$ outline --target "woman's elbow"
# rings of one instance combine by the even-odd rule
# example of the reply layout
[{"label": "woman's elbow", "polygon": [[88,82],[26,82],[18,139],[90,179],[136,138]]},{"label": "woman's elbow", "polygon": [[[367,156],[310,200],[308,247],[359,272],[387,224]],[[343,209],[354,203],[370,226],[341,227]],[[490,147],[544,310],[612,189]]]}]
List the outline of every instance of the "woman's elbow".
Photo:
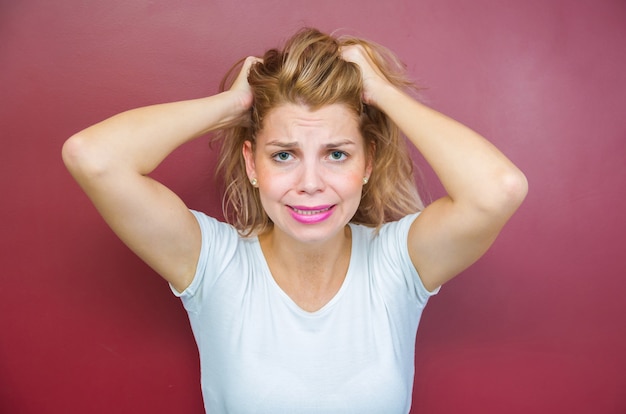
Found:
[{"label": "woman's elbow", "polygon": [[512,169],[503,174],[500,180],[499,201],[497,208],[506,215],[511,215],[517,210],[524,200],[528,192],[528,180],[522,171],[516,168],[512,168]]},{"label": "woman's elbow", "polygon": [[100,174],[104,168],[102,162],[102,158],[98,153],[93,144],[83,134],[77,133],[64,142],[62,149],[62,159],[69,172],[78,180],[82,177],[96,176]]}]

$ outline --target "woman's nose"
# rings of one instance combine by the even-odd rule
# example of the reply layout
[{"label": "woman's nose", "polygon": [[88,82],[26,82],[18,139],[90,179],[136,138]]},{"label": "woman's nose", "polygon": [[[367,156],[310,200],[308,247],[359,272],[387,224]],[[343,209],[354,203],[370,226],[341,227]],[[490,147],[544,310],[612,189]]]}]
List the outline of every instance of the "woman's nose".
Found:
[{"label": "woman's nose", "polygon": [[300,173],[298,191],[311,194],[324,190],[325,184],[322,168],[317,162],[308,162],[303,164]]}]

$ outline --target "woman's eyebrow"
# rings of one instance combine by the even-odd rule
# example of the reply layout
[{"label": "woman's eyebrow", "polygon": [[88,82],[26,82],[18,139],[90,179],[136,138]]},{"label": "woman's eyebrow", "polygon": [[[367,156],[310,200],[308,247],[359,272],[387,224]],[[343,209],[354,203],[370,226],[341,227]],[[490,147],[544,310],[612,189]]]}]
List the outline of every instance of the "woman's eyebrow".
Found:
[{"label": "woman's eyebrow", "polygon": [[273,141],[269,141],[264,145],[269,146],[274,146],[282,148],[290,148],[299,147],[299,143],[296,141],[291,142],[287,141],[275,140],[271,140]]},{"label": "woman's eyebrow", "polygon": [[[277,140],[272,140],[267,142],[264,146],[272,146],[282,148],[296,148],[300,147],[300,143],[297,141],[284,141],[279,139]],[[346,146],[356,145],[355,141],[348,139],[343,139],[336,141],[330,142],[324,145],[325,148],[334,148]]]},{"label": "woman's eyebrow", "polygon": [[341,147],[345,146],[356,145],[356,144],[353,140],[347,139],[343,140],[329,143],[324,146],[327,148],[334,148]]}]

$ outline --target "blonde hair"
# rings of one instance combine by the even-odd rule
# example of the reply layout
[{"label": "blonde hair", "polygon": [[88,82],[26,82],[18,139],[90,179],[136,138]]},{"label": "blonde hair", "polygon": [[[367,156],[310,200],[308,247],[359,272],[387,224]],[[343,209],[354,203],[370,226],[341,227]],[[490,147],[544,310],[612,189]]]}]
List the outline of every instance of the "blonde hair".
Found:
[{"label": "blonde hair", "polygon": [[[270,49],[262,56],[263,61],[252,65],[248,78],[254,97],[253,105],[250,111],[239,124],[219,131],[215,137],[221,141],[218,169],[226,183],[223,205],[225,218],[244,236],[261,233],[272,227],[272,223],[263,208],[257,190],[249,182],[242,153],[242,147],[246,141],[250,141],[254,150],[256,133],[263,127],[263,120],[272,109],[287,103],[305,105],[313,110],[328,104],[343,104],[357,115],[366,149],[371,147],[372,173],[352,222],[378,228],[384,223],[397,220],[421,209],[423,205],[417,191],[413,174],[413,166],[404,137],[399,129],[385,114],[374,107],[363,103],[362,98],[363,87],[360,69],[356,64],[343,60],[341,56],[341,46],[362,45],[376,65],[392,84],[406,90],[414,87],[405,76],[404,67],[394,55],[382,46],[354,37],[334,37],[306,27],[298,32],[286,42],[283,49]],[[240,65],[241,61],[231,69],[222,82],[220,90],[225,90],[232,82],[233,74]]]}]

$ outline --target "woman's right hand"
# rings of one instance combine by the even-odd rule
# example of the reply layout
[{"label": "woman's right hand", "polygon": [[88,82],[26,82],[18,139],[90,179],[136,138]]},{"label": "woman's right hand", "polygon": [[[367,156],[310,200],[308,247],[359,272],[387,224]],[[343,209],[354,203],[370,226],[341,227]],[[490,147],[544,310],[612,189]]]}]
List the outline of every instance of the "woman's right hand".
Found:
[{"label": "woman's right hand", "polygon": [[237,98],[237,107],[242,113],[250,109],[253,103],[253,93],[248,81],[248,77],[251,68],[254,64],[263,62],[261,58],[250,56],[244,60],[240,71],[232,85],[228,91],[230,93]]}]

